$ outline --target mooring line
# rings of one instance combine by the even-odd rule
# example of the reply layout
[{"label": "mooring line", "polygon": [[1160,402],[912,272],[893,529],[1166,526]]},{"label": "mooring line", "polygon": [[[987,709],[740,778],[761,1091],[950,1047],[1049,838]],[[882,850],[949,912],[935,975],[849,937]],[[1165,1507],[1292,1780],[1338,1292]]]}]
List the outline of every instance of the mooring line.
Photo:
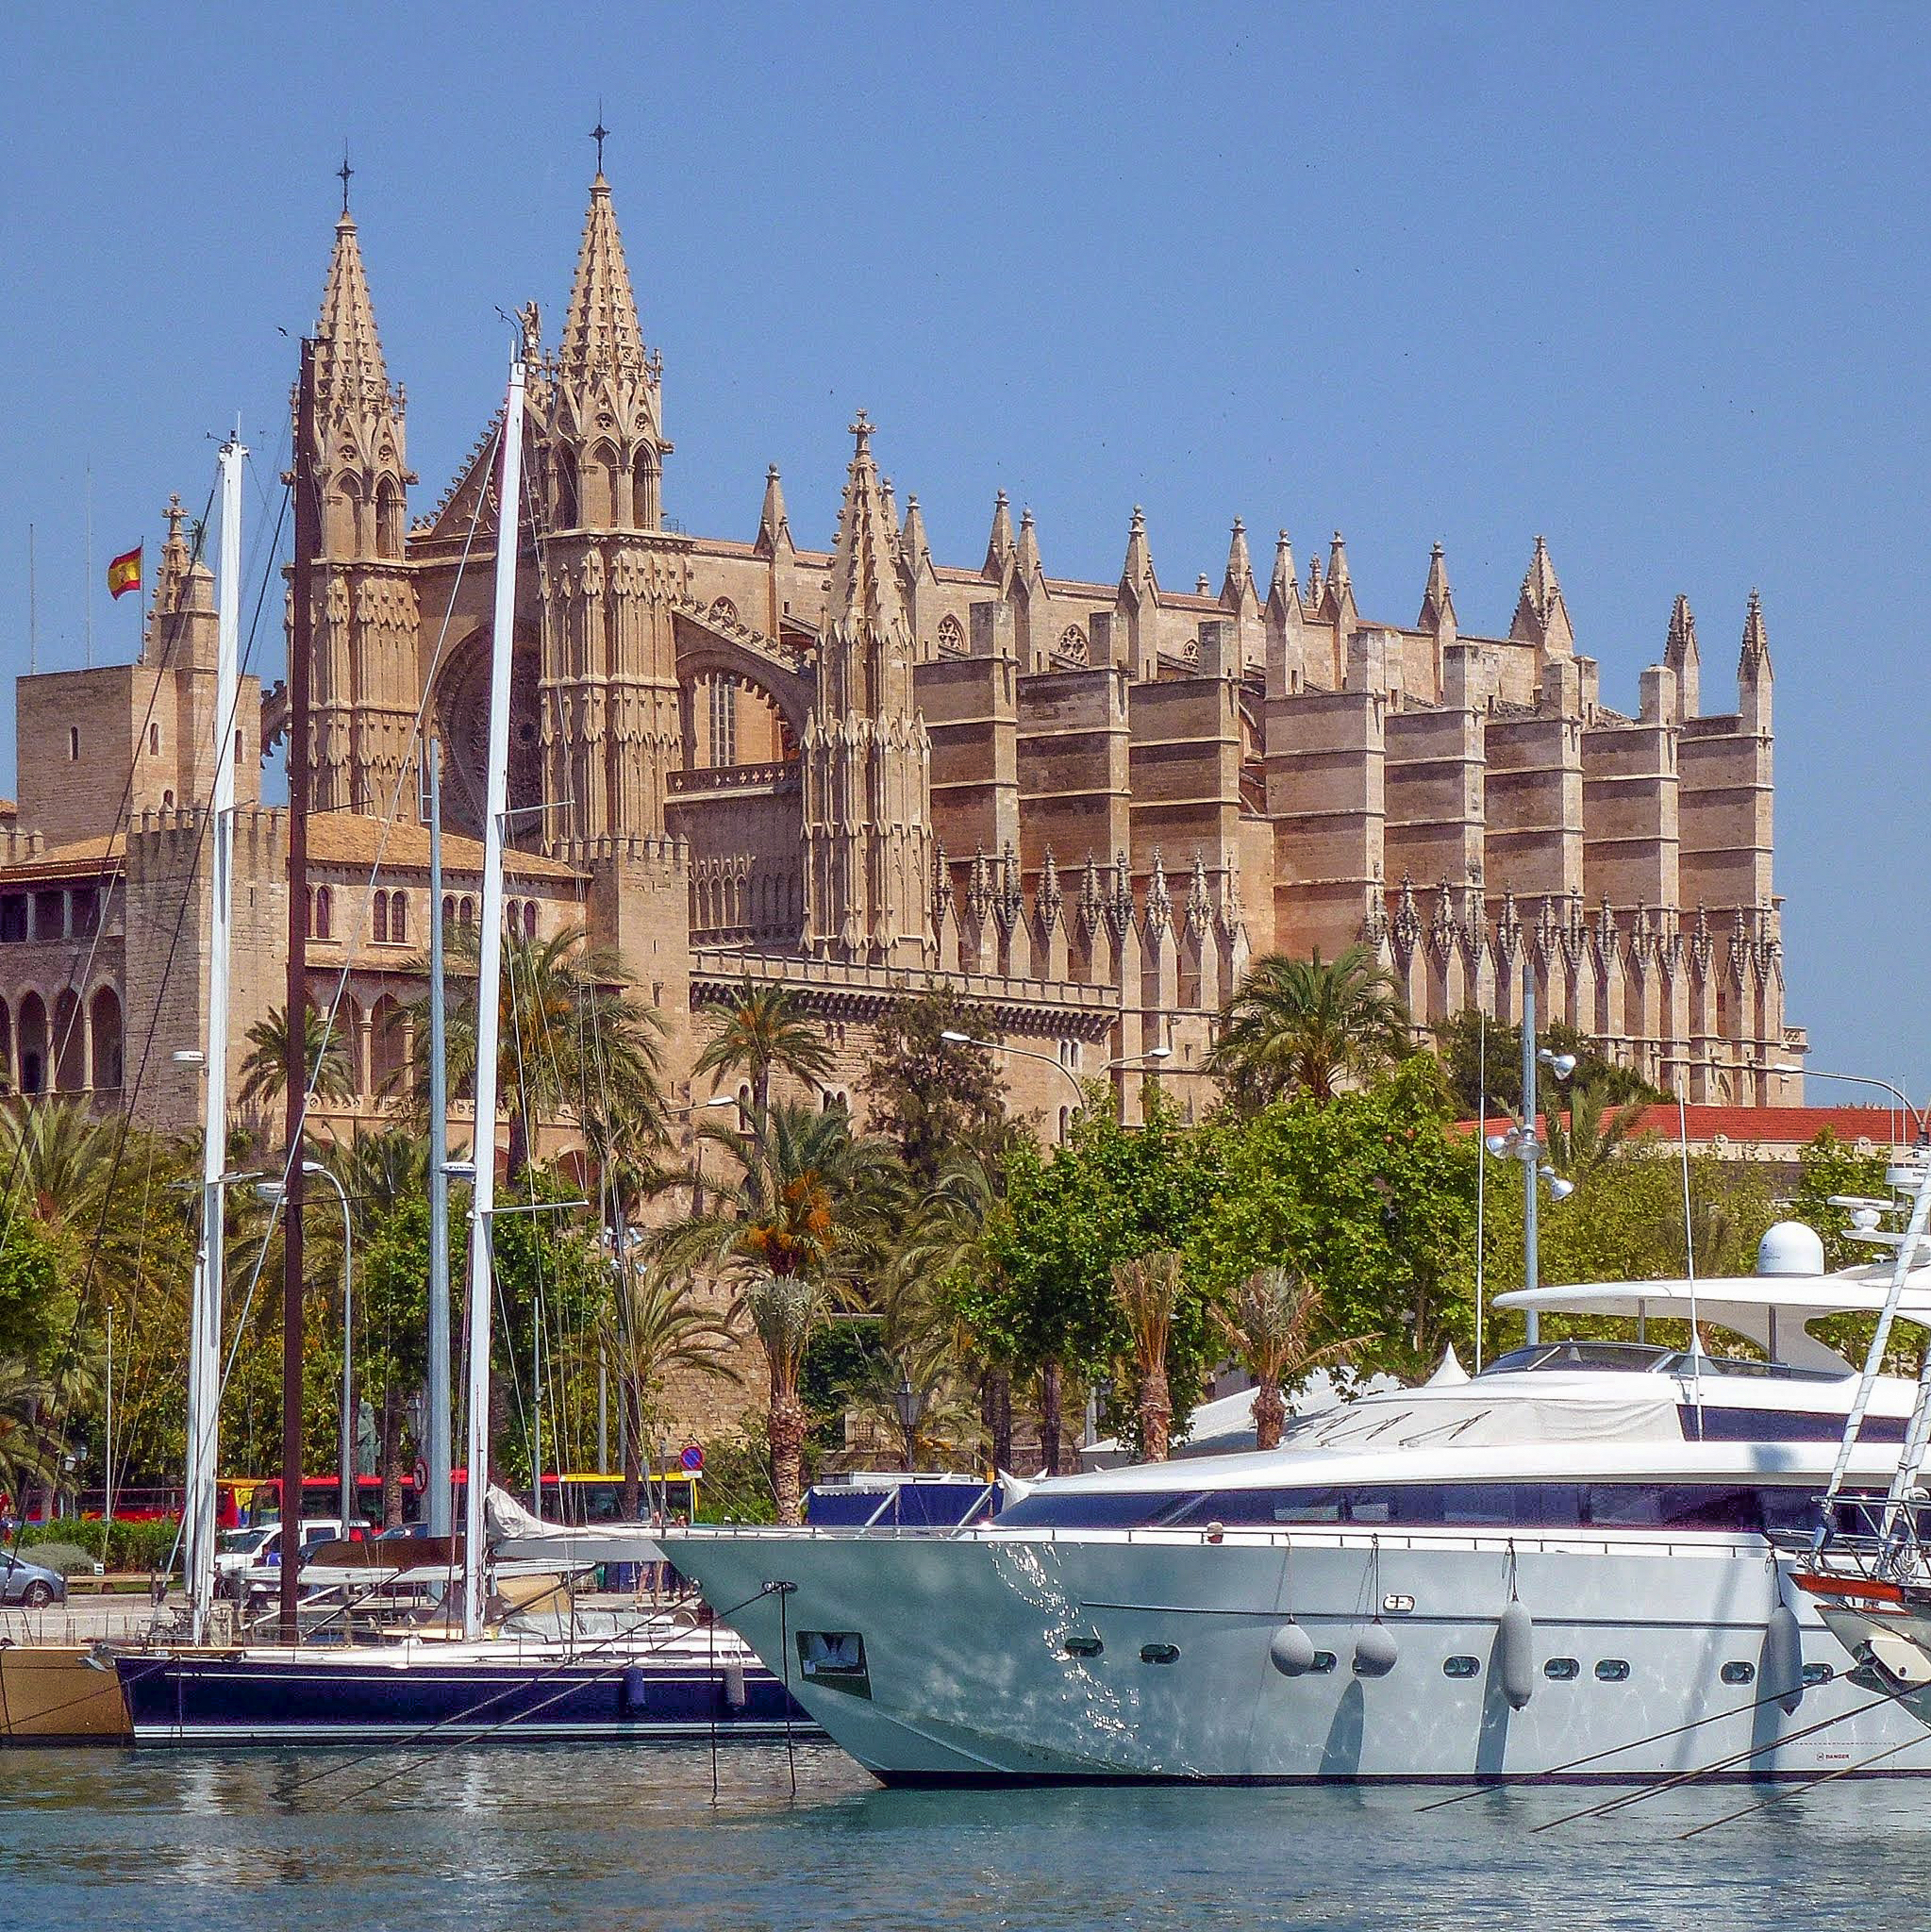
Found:
[{"label": "mooring line", "polygon": [[1858,1773],[1897,1755],[1921,1739],[1907,1738],[1856,1763],[1839,1767],[1812,1780],[1775,1791],[1770,1797],[1679,1834],[1679,1841],[1688,1840],[1766,1808],[1788,1798],[1800,1797],[1839,1778]]}]

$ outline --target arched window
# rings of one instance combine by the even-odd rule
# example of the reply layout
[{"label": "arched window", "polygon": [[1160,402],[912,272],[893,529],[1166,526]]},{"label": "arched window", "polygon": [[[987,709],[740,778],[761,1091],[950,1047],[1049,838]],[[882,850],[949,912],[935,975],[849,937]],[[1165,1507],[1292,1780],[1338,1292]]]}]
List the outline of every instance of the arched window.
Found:
[{"label": "arched window", "polygon": [[312,926],[312,937],[325,941],[332,936],[332,890],[325,885],[316,889],[314,896],[314,909]]},{"label": "arched window", "polygon": [[1077,625],[1068,625],[1061,635],[1058,643],[1058,655],[1082,664],[1089,662],[1089,646],[1085,634]]},{"label": "arched window", "polygon": [[15,1083],[13,1057],[13,1032],[11,1015],[4,999],[0,999],[0,1092],[11,1092]]},{"label": "arched window", "polygon": [[403,553],[404,499],[400,485],[393,476],[385,475],[378,481],[376,492],[376,554],[383,558],[399,558]]},{"label": "arched window", "polygon": [[67,756],[69,761],[76,761],[79,755],[80,737],[78,726],[69,726],[67,736]]},{"label": "arched window", "polygon": [[534,941],[538,935],[538,913],[535,902],[524,902],[523,908],[523,930],[525,939]]},{"label": "arched window", "polygon": [[566,446],[559,446],[555,450],[553,465],[555,527],[573,528],[580,524],[578,471],[574,452]]},{"label": "arched window", "polygon": [[408,942],[408,897],[402,891],[395,891],[390,894],[389,921],[390,941],[395,945]]},{"label": "arched window", "polygon": [[163,791],[162,802],[164,808],[173,808],[175,803],[175,794],[172,789]]},{"label": "arched window", "polygon": [[370,1092],[376,1098],[395,1097],[399,1093],[408,1061],[408,1043],[404,1010],[393,995],[384,994],[373,1008],[370,1017]]},{"label": "arched window", "polygon": [[458,912],[458,923],[465,927],[474,924],[474,901],[468,895],[464,895],[459,902]]},{"label": "arched window", "polygon": [[953,653],[963,654],[966,648],[963,629],[956,616],[949,613],[941,619],[938,628],[938,641],[941,648]]},{"label": "arched window", "polygon": [[738,610],[732,600],[726,596],[720,596],[712,600],[709,608],[709,616],[723,623],[734,625],[738,623]]},{"label": "arched window", "polygon": [[56,1001],[53,1053],[56,1091],[65,1093],[81,1091],[86,1086],[86,1046],[80,999],[70,987],[62,991]]},{"label": "arched window", "polygon": [[634,527],[656,530],[659,522],[660,467],[654,452],[647,447],[637,454],[632,468],[632,514]]},{"label": "arched window", "polygon": [[441,903],[441,917],[445,927],[455,922],[456,914],[456,901],[453,894],[444,894]]},{"label": "arched window", "polygon": [[366,1091],[363,1064],[361,1014],[358,1005],[353,998],[343,997],[340,1003],[330,1030],[334,1038],[340,1040],[348,1075],[347,1084],[351,1097],[358,1097]]},{"label": "arched window", "polygon": [[22,1094],[32,1095],[43,1092],[46,1084],[47,1022],[45,1006],[38,992],[29,992],[22,1001],[19,1011],[20,1069],[19,1084]]},{"label": "arched window", "polygon": [[123,1084],[123,1036],[122,1010],[118,996],[110,987],[101,987],[92,997],[90,1009],[92,1041],[92,1086],[97,1090],[118,1090]]},{"label": "arched window", "polygon": [[389,895],[387,891],[379,890],[375,892],[373,899],[373,938],[376,943],[387,943],[389,937]]},{"label": "arched window", "polygon": [[151,721],[148,727],[148,750],[151,755],[158,755],[160,748],[160,730],[158,723]]},{"label": "arched window", "polygon": [[507,932],[513,937],[520,931],[520,910],[519,902],[514,899],[507,899],[505,903],[505,927]]}]

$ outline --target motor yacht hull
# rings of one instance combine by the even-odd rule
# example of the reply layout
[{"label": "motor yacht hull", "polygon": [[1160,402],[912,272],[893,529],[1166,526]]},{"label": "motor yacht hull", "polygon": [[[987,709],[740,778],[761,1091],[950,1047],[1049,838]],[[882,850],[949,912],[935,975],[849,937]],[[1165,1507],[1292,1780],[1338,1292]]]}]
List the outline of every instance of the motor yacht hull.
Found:
[{"label": "motor yacht hull", "polygon": [[584,1655],[512,1643],[439,1644],[345,1649],[182,1649],[121,1656],[115,1662],[137,1744],[276,1744],[399,1740],[431,1732],[441,1740],[641,1740],[703,1738],[771,1739],[814,1727],[774,1675],[732,1643],[712,1657],[701,1641],[673,1656],[586,1646]]},{"label": "motor yacht hull", "polygon": [[[667,1555],[715,1603],[743,1606],[727,1619],[834,1740],[884,1782],[1136,1779],[1275,1782],[1655,1779],[1718,1765],[1728,1776],[1809,1776],[1851,1767],[1894,1744],[1883,1771],[1931,1773],[1931,1736],[1892,1705],[1852,1715],[1872,1694],[1844,1680],[1845,1659],[1810,1606],[1784,1582],[1762,1537],[1725,1534],[1191,1533],[690,1531],[665,1537]],[[1786,1714],[1773,1694],[1772,1615],[1781,1600],[1800,1618],[1804,1663],[1833,1669]],[[1513,1709],[1506,1692],[1501,1621],[1512,1598],[1533,1618],[1528,1702]],[[1290,1677],[1273,1665],[1269,1644],[1290,1619],[1332,1664]],[[1395,1660],[1382,1674],[1357,1654],[1391,1639]]]}]

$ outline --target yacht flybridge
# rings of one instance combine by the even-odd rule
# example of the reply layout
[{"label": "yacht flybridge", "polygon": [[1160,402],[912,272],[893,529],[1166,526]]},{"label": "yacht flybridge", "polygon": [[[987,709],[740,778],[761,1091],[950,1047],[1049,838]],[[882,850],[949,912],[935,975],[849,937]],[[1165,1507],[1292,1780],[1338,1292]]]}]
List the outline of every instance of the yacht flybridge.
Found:
[{"label": "yacht flybridge", "polygon": [[[955,1530],[682,1530],[663,1536],[666,1552],[729,1620],[833,1738],[886,1782],[1104,1777],[1228,1780],[1653,1778],[1723,1762],[1737,1775],[1816,1775],[1884,1753],[1885,1771],[1931,1772],[1931,1738],[1897,1705],[1873,1700],[1790,1574],[1773,1539],[1806,1540],[1839,1458],[1841,1502],[1875,1506],[1889,1485],[1918,1391],[1911,1383],[1857,1373],[1819,1333],[1830,1317],[1881,1311],[1892,1291],[1889,1266],[1826,1273],[1815,1233],[1788,1223],[1771,1231],[1753,1277],[1540,1288],[1497,1298],[1542,1316],[1627,1316],[1633,1340],[1542,1340],[1464,1377],[1449,1362],[1428,1386],[1369,1395],[1294,1425],[1275,1450],[1118,1469],[1035,1484],[990,1523]],[[1897,1292],[1895,1314],[1931,1327],[1931,1271]],[[1690,1322],[1694,1348],[1661,1346],[1647,1331]],[[1862,1402],[1862,1434],[1839,1457],[1847,1420]]]}]

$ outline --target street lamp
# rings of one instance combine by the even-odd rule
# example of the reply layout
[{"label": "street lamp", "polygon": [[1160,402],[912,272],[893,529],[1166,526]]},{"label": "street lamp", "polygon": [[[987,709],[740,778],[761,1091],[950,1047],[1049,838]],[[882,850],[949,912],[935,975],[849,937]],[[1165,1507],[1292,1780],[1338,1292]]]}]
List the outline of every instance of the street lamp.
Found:
[{"label": "street lamp", "polygon": [[[1054,1067],[1074,1088],[1079,1108],[1084,1108],[1087,1096],[1076,1076],[1057,1056],[1007,1042],[979,1039],[959,1030],[942,1030],[939,1037],[943,1042],[966,1045],[1034,1058]],[[1172,1057],[1173,1047],[1163,1044],[1148,1049],[1142,1054],[1107,1059],[1096,1072],[1101,1075],[1123,1067],[1147,1061],[1161,1062]]]},{"label": "street lamp", "polygon": [[1920,1144],[1924,1144],[1931,1137],[1927,1132],[1927,1111],[1917,1108],[1904,1091],[1889,1082],[1871,1076],[1859,1075],[1788,1064],[1774,1063],[1767,1065],[1764,1071],[1781,1074],[1796,1074],[1806,1078],[1819,1078],[1875,1088],[1890,1094],[1912,1120]]},{"label": "street lamp", "polygon": [[[356,1491],[356,1441],[353,1370],[353,1324],[352,1220],[346,1192],[340,1179],[323,1162],[303,1159],[303,1175],[325,1178],[338,1194],[343,1223],[342,1314],[342,1364],[339,1419],[339,1508],[345,1537],[359,1517]],[[270,1178],[256,1180],[256,1194],[267,1205],[277,1208],[285,1203],[283,1183]],[[285,1498],[283,1522],[300,1524],[300,1506],[297,1498],[293,1518],[289,1515]]]},{"label": "street lamp", "polygon": [[[1576,1057],[1546,1048],[1533,1050],[1533,1010],[1524,1014],[1523,1107],[1519,1122],[1503,1133],[1485,1136],[1483,1144],[1489,1155],[1522,1161],[1524,1172],[1524,1288],[1531,1291],[1539,1285],[1538,1221],[1539,1181],[1547,1183],[1553,1203],[1559,1204],[1574,1192],[1574,1183],[1561,1178],[1543,1158],[1545,1150],[1537,1133],[1536,1067],[1547,1067],[1557,1080],[1566,1080],[1575,1072]],[[1532,1345],[1540,1340],[1539,1312],[1532,1307],[1525,1311],[1525,1341]],[[1486,1094],[1481,1097],[1485,1120],[1489,1104]]]},{"label": "street lamp", "polygon": [[909,1474],[913,1471],[916,1432],[925,1406],[925,1395],[913,1386],[907,1369],[902,1368],[900,1382],[893,1392],[893,1403],[904,1441],[903,1459],[905,1471]]}]

